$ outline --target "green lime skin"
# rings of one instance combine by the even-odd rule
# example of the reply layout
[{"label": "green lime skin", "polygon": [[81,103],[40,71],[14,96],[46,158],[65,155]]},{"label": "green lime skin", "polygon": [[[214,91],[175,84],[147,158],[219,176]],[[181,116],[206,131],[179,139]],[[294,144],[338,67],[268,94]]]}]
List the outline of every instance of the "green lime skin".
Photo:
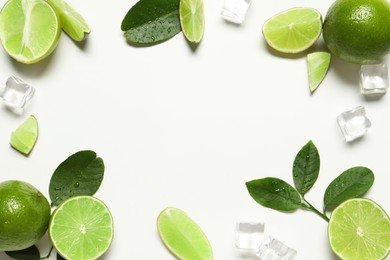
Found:
[{"label": "green lime skin", "polygon": [[33,245],[42,238],[48,228],[50,216],[50,206],[46,198],[33,186],[25,182],[13,180],[0,182],[0,251],[13,251],[27,248]]},{"label": "green lime skin", "polygon": [[342,59],[350,63],[365,64],[377,63],[390,52],[390,3],[386,0],[336,0],[330,7],[326,15],[323,26],[323,36],[326,44],[331,52]]}]

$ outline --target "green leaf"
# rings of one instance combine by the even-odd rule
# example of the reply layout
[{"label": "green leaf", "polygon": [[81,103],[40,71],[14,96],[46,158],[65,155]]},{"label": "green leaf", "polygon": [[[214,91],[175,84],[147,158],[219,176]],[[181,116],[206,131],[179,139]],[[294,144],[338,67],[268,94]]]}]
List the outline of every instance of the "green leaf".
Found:
[{"label": "green leaf", "polygon": [[320,168],[320,159],[318,151],[316,147],[312,141],[309,141],[298,153],[294,161],[293,168],[293,176],[294,184],[299,193],[303,195],[308,191],[309,191],[316,181],[318,177]]},{"label": "green leaf", "polygon": [[259,179],[248,182],[246,184],[248,191],[254,200],[262,206],[270,208],[281,211],[293,211],[301,207],[301,197],[297,190],[296,190],[290,185],[284,181],[276,178],[269,177],[267,178]]},{"label": "green leaf", "polygon": [[181,31],[181,27],[179,13],[179,6],[180,0],[140,0],[130,9],[124,18],[121,25],[122,31],[125,31],[125,37],[129,43],[144,45],[156,44],[166,40],[172,37]]},{"label": "green leaf", "polygon": [[373,172],[369,169],[365,167],[354,167],[345,171],[334,180],[330,184],[327,188],[325,192],[324,199],[324,206],[326,210],[331,210],[343,202],[349,199],[359,197],[368,191],[372,185],[374,181],[374,176]]},{"label": "green leaf", "polygon": [[14,259],[21,260],[39,260],[40,258],[40,253],[38,249],[35,245],[34,245],[30,247],[22,250],[14,251],[6,251],[5,253],[10,257]]},{"label": "green leaf", "polygon": [[104,171],[104,164],[102,159],[98,157],[95,152],[86,150],[78,152],[72,155],[59,165],[53,174],[50,181],[49,188],[49,193],[52,205],[57,206],[63,201],[70,197],[78,195],[93,195],[98,189],[103,179]]}]

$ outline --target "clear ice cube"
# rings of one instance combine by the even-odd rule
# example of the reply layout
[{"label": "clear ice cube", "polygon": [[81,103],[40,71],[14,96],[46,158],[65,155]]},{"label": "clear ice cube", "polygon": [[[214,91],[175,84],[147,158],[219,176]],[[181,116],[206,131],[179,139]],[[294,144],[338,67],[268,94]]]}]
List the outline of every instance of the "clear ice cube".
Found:
[{"label": "clear ice cube", "polygon": [[19,114],[23,113],[24,109],[28,104],[33,96],[35,91],[33,87],[29,85],[24,82],[19,78],[11,75],[8,79],[4,87],[0,89],[0,97],[8,108],[14,112]]},{"label": "clear ice cube", "polygon": [[386,93],[389,86],[389,78],[388,67],[384,62],[380,64],[366,65],[362,65],[360,69],[360,81],[361,93],[365,95],[378,94],[382,94]]},{"label": "clear ice cube", "polygon": [[264,237],[264,224],[262,223],[248,222],[238,222],[236,225],[236,247],[240,249],[252,249],[254,250],[258,248],[262,241]]},{"label": "clear ice cube", "polygon": [[246,14],[251,2],[251,0],[225,0],[222,9],[221,15],[224,19],[233,23],[240,24],[244,21]]},{"label": "clear ice cube", "polygon": [[340,127],[341,131],[344,136],[346,142],[350,142],[366,134],[369,127],[371,127],[371,122],[366,116],[365,108],[362,105],[351,110],[343,112],[337,117],[337,121]]},{"label": "clear ice cube", "polygon": [[267,236],[258,248],[256,255],[258,257],[262,260],[290,260],[294,259],[297,253],[297,251],[289,247],[280,241],[270,236]]}]

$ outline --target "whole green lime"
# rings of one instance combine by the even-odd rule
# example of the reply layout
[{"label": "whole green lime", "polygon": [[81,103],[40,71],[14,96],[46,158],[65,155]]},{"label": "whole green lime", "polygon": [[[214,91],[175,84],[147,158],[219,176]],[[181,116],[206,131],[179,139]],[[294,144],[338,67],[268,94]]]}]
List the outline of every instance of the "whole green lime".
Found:
[{"label": "whole green lime", "polygon": [[376,63],[390,52],[390,2],[387,0],[336,0],[330,7],[324,20],[323,29],[323,36],[326,44],[332,53],[348,62],[362,64]]},{"label": "whole green lime", "polygon": [[0,183],[0,251],[11,251],[24,249],[33,245],[44,235],[48,227],[50,216],[50,206],[46,198],[34,187],[26,182],[11,180]]}]

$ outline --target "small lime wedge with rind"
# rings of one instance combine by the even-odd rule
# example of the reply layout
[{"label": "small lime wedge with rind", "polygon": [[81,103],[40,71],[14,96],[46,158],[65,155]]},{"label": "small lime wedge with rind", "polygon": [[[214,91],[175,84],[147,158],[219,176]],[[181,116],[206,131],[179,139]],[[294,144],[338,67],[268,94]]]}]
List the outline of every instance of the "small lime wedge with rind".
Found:
[{"label": "small lime wedge with rind", "polygon": [[203,0],[180,0],[180,5],[179,10],[181,26],[184,34],[188,41],[194,43],[199,43],[202,39],[204,32],[205,25],[204,12],[204,7]]},{"label": "small lime wedge with rind", "polygon": [[51,54],[57,45],[61,30],[60,22],[53,8],[45,0],[9,0],[3,7],[0,14],[0,36],[1,42],[6,52],[14,59],[22,63],[29,64],[38,62]]},{"label": "small lime wedge with rind", "polygon": [[78,41],[82,41],[89,35],[90,31],[90,27],[82,16],[72,7],[66,2],[62,0],[47,0],[49,4],[53,7],[59,16],[61,21],[61,27],[73,40]]},{"label": "small lime wedge with rind", "polygon": [[30,153],[35,145],[36,141],[38,137],[38,124],[36,118],[32,115],[24,121],[11,135],[10,145],[15,149],[20,152],[26,155],[30,154]]},{"label": "small lime wedge with rind", "polygon": [[350,260],[363,259],[378,260],[385,259],[390,251],[390,220],[387,214],[378,204],[371,200],[362,198],[358,198],[348,200],[341,204],[333,211],[329,222],[328,231],[329,242],[333,252],[343,260]]},{"label": "small lime wedge with rind", "polygon": [[331,58],[331,54],[328,52],[315,52],[307,55],[307,63],[308,71],[309,83],[309,87],[312,94],[318,87],[321,83],[325,76],[329,68]]},{"label": "small lime wedge with rind", "polygon": [[213,258],[212,248],[206,236],[201,229],[186,213],[181,210],[176,208],[168,207],[159,214],[157,224],[158,231],[162,240],[165,245],[178,259],[195,260],[212,260]]},{"label": "small lime wedge with rind", "polygon": [[278,51],[284,53],[299,53],[309,48],[316,42],[320,35],[322,30],[322,17],[319,11],[313,8],[305,7],[296,7],[284,11],[273,16],[264,23],[262,29],[263,35],[269,46]]}]

